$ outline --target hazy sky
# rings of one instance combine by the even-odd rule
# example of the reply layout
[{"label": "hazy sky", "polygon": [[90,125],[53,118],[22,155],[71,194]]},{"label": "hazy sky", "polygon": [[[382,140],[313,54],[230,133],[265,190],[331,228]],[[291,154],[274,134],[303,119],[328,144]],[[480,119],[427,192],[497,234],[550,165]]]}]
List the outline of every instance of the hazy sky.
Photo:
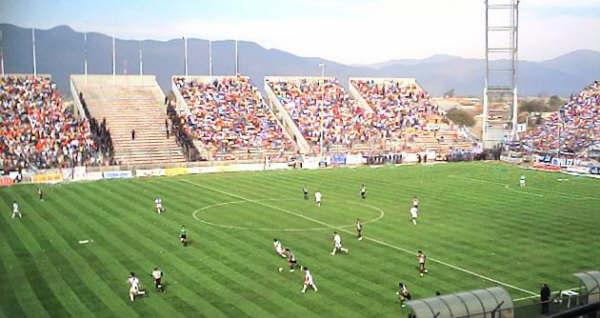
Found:
[{"label": "hazy sky", "polygon": [[[317,56],[345,63],[366,64],[401,58],[421,58],[436,54],[449,54],[467,57],[482,57],[484,49],[484,0],[478,0],[219,0],[213,1],[195,0],[154,1],[130,0],[76,1],[66,0],[0,0],[0,21],[27,27],[48,28],[58,25],[68,25],[79,31],[96,31],[132,39],[169,39],[184,36],[216,40],[235,39],[254,41],[268,48],[277,48],[304,56]],[[522,0],[520,7],[520,59],[543,60],[577,49],[589,49],[600,50],[600,0]]]}]

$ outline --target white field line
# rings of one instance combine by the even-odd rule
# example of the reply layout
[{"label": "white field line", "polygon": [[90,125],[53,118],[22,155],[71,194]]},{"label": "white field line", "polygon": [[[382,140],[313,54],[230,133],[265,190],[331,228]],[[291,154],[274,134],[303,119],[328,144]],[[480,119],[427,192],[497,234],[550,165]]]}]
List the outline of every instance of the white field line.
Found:
[{"label": "white field line", "polygon": [[[233,197],[251,202],[270,208],[278,210],[287,214],[296,216],[324,226],[350,234],[355,234],[348,230],[334,226],[316,219],[276,206],[247,198],[242,196],[218,189],[195,183],[181,178],[181,181],[210,191],[217,192]],[[448,267],[480,278],[527,294],[539,296],[537,293],[503,282],[469,270],[434,258],[427,258],[431,261]],[[411,255],[415,255],[414,251],[409,250],[368,236],[364,236],[365,239],[384,246],[400,251],[404,252]]]},{"label": "white field line", "polygon": [[[233,201],[214,204],[203,207],[194,211],[192,215],[195,219],[205,224],[217,227],[236,230],[268,231],[298,232],[313,231],[319,231],[329,229],[329,227],[303,228],[272,228],[246,227],[221,224],[210,222],[198,216],[201,213],[212,208],[217,207],[250,202],[247,200],[242,200],[240,201]],[[368,224],[377,222],[384,217],[385,213],[382,209],[371,205],[359,203],[353,203],[355,204],[371,208],[379,212],[378,216],[372,219],[367,220],[362,224]],[[305,201],[301,199],[280,199],[277,198],[273,199],[264,199],[254,200],[255,202],[274,201]],[[349,225],[344,225],[336,226],[339,228],[344,228],[355,227],[354,223]]]},{"label": "white field line", "polygon": [[[527,189],[542,190],[540,191],[550,194],[554,194],[566,198],[570,199],[587,200],[600,200],[600,197],[581,196],[576,194],[571,194],[557,191],[547,190],[542,188],[532,187],[528,185],[526,187]],[[452,175],[448,175],[448,177],[453,178],[484,183],[500,185],[507,187],[508,185],[504,183],[498,182],[482,179]],[[543,197],[543,195],[529,192],[525,191],[521,192],[517,190],[511,189],[512,190],[522,193],[539,196]]]},{"label": "white field line", "polygon": [[521,298],[513,299],[513,302],[517,302],[521,301],[535,298],[539,298],[541,296],[537,295],[533,295],[531,296],[523,297]]},{"label": "white field line", "polygon": [[455,175],[449,175],[448,177],[466,180],[468,181],[472,181],[491,184],[499,185],[503,185],[504,186],[506,190],[508,190],[522,194],[532,195],[540,197],[543,197],[543,195],[526,191],[517,190],[512,188],[508,185],[503,183],[492,181],[487,180],[468,177],[457,176]]},{"label": "white field line", "polygon": [[[521,298],[513,299],[513,302],[516,302],[531,299],[539,297],[539,295],[533,295],[531,296],[523,297]],[[579,287],[573,287],[575,288],[570,288],[564,290],[579,290],[583,288]]]}]

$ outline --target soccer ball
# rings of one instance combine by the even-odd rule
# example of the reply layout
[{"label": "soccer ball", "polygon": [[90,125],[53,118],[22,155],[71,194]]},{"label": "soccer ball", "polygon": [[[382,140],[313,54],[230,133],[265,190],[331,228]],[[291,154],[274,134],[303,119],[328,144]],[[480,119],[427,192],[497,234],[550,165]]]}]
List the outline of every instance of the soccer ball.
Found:
[{"label": "soccer ball", "polygon": [[278,269],[279,272],[282,272],[283,270],[282,266],[281,268],[280,266]]}]

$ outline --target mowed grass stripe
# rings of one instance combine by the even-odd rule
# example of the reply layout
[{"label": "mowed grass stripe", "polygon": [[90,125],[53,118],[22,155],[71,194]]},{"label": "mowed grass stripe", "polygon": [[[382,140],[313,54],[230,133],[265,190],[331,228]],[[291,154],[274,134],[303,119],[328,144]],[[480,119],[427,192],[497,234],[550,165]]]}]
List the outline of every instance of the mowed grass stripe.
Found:
[{"label": "mowed grass stripe", "polygon": [[[123,294],[117,292],[114,288],[117,280],[120,286],[125,281],[122,279],[105,280],[106,275],[105,271],[108,267],[101,265],[112,258],[106,257],[111,251],[93,243],[85,244],[79,244],[78,240],[89,240],[94,238],[89,229],[97,230],[101,227],[89,227],[79,221],[81,215],[81,211],[89,210],[89,206],[85,204],[81,197],[76,196],[69,188],[64,187],[57,191],[56,196],[46,200],[52,202],[55,200],[59,203],[48,219],[52,224],[63,239],[72,249],[67,251],[75,251],[66,258],[76,262],[72,267],[79,267],[85,276],[82,280],[86,282],[95,293],[102,293],[97,298],[106,300],[107,296]],[[115,303],[104,303],[108,307],[115,307]],[[68,200],[57,200],[57,198],[64,198]],[[126,306],[127,302],[121,302]]]},{"label": "mowed grass stripe", "polygon": [[[222,279],[228,279],[227,284],[223,284],[223,286],[231,286],[236,283],[235,280],[232,280],[223,275]],[[259,314],[264,315],[268,315],[269,310],[264,310],[266,311],[261,311],[254,313],[249,313],[249,315]],[[171,240],[170,241],[174,242],[178,239],[177,238],[176,234],[174,235],[173,235]],[[240,275],[239,279],[244,279],[245,277]],[[137,226],[143,225],[138,221]],[[173,229],[177,229],[177,227],[173,225]],[[149,215],[151,213],[149,209],[148,212]],[[186,279],[186,281],[190,281],[190,279]],[[264,306],[266,306],[266,304],[261,304]],[[241,313],[234,313],[239,315]],[[127,187],[129,185],[123,185]],[[153,217],[157,215],[152,215]],[[141,218],[144,220],[145,220],[145,218]],[[190,249],[187,250],[190,252],[192,252],[188,250]],[[175,231],[173,232],[176,233]]]},{"label": "mowed grass stripe", "polygon": [[[415,274],[413,273],[411,276],[413,276]],[[412,268],[414,266],[409,266]],[[401,276],[400,275],[400,277],[401,277]],[[430,292],[431,292],[431,291],[430,290]],[[428,296],[428,295],[427,294],[427,296]]]},{"label": "mowed grass stripe", "polygon": [[[123,264],[123,258],[130,264],[129,251],[123,244],[119,245],[119,240],[117,236],[104,234],[113,230],[106,227],[97,221],[99,216],[98,209],[89,199],[86,192],[80,193],[73,189],[61,193],[68,201],[72,203],[74,208],[69,208],[64,211],[60,222],[71,228],[74,234],[70,239],[77,240],[82,238],[95,240],[88,245],[82,245],[79,252],[87,261],[95,276],[89,278],[99,283],[98,290],[109,306],[118,312],[126,312],[133,317],[145,313],[136,306],[131,306],[127,298],[127,291],[126,276],[131,269]],[[78,219],[78,213],[82,208],[90,212],[90,217],[82,220]],[[72,222],[77,219],[77,224]]]},{"label": "mowed grass stripe", "polygon": [[[0,277],[2,277],[2,283],[0,283],[0,293],[3,297],[0,297],[0,310],[6,317],[25,317],[26,315],[22,308],[24,305],[19,303],[19,299],[17,293],[15,292],[17,288],[21,289],[27,286],[23,282],[15,283],[17,279],[21,278],[24,280],[23,273],[18,270],[11,270],[16,258],[11,258],[10,251],[11,247],[8,244],[4,235],[4,231],[0,231]],[[0,221],[4,225],[4,214]],[[10,271],[6,266],[11,266]]]},{"label": "mowed grass stripe", "polygon": [[[254,247],[255,251],[256,249],[263,250],[268,249],[270,252],[271,248],[270,246],[271,240],[272,239],[268,238],[261,241],[257,241],[257,244],[260,246]],[[294,288],[292,293],[297,293],[299,289]],[[272,276],[272,272],[270,271],[268,272],[269,276]],[[260,214],[257,214],[258,217],[260,217]],[[298,283],[293,284],[297,286]],[[301,280],[301,276],[299,280],[300,282]],[[238,249],[243,250],[245,249],[242,249],[238,248]],[[235,244],[234,248],[237,246]],[[249,251],[252,253],[252,250]],[[264,208],[265,207],[261,208],[264,209]],[[254,237],[254,236],[255,235],[251,236]],[[270,253],[269,253],[269,254],[273,255]],[[273,256],[270,257],[273,258]],[[190,185],[185,185],[188,186]],[[230,232],[233,233],[235,232]]]},{"label": "mowed grass stripe", "polygon": [[[72,248],[61,251],[62,257],[72,258],[71,267],[81,267],[72,282],[85,280],[89,286],[95,280],[118,287],[106,297],[98,292],[109,303],[115,302],[112,313],[123,313],[123,307],[132,315],[174,316],[159,306],[150,308],[147,302],[159,302],[158,297],[178,310],[175,316],[249,316],[250,307],[267,300],[278,305],[260,305],[264,316],[396,316],[407,312],[400,309],[394,294],[398,279],[406,282],[415,298],[432,296],[437,289],[443,293],[491,286],[488,282],[431,262],[426,278],[418,278],[413,250],[423,247],[428,256],[444,260],[507,282],[518,282],[519,287],[536,290],[544,280],[556,288],[576,286],[569,273],[591,268],[600,262],[600,243],[590,240],[600,219],[597,201],[582,198],[598,191],[598,183],[563,175],[534,172],[503,165],[468,163],[426,166],[236,173],[105,181],[54,186],[48,186],[48,196],[60,195],[58,204],[31,204],[45,221],[39,228],[50,225],[56,230],[34,236],[41,247],[49,242],[67,242]],[[409,250],[407,254],[366,241],[357,242],[350,233],[343,234],[344,242],[351,250],[350,256],[329,257],[331,229],[302,232],[231,230],[212,227],[194,220],[191,214],[196,208],[232,200],[229,196],[180,184],[183,178],[255,199],[281,198],[285,201],[264,201],[270,205],[310,216],[330,224],[352,223],[356,214],[360,214],[358,189],[361,183],[366,183],[369,193],[366,203],[383,208],[386,214],[382,221],[366,225],[366,234]],[[320,227],[303,219],[254,203],[241,203],[211,210],[206,216],[216,223],[265,227]],[[130,305],[126,298],[127,289],[122,271],[162,265],[170,289],[166,295],[154,295]],[[287,264],[272,253],[272,237],[281,238],[294,249],[301,262],[309,265],[320,288],[319,294],[300,295],[301,273],[276,273],[275,268]],[[17,306],[33,313],[31,301],[44,311],[23,274],[13,280],[21,291],[14,291]],[[156,245],[158,252],[151,254],[124,239],[114,244],[104,245],[105,238],[120,237],[126,226],[118,227],[110,221],[133,225],[134,235],[146,249]],[[423,212],[417,227],[407,221],[411,198],[419,194]],[[195,242],[187,248],[178,248],[177,231],[181,224],[186,224]],[[69,242],[82,234],[100,238],[101,244],[79,245]],[[154,213],[153,199],[156,194],[162,197],[168,212],[160,217]],[[313,210],[312,194],[318,187],[324,194],[324,209]],[[532,194],[516,192],[520,174],[526,174]],[[81,229],[78,218],[96,218],[98,213],[104,218]],[[499,184],[447,178],[448,175],[491,180]],[[312,193],[309,202],[302,201],[301,186],[307,184]],[[241,285],[229,288],[227,281],[213,279],[213,275],[226,277]],[[44,263],[54,267],[59,259],[49,255]],[[11,254],[9,246],[0,244],[0,255]],[[18,255],[9,260],[2,256],[4,265],[14,266]],[[98,212],[95,199],[108,201]],[[66,196],[60,193],[72,188],[81,190]],[[70,210],[53,218],[54,209]],[[36,187],[23,186],[32,196]],[[38,209],[48,207],[51,213],[43,214]],[[527,296],[509,290],[515,298]],[[106,278],[101,280],[97,272],[103,270]],[[569,178],[569,182],[557,182],[556,178]],[[193,277],[186,282],[180,272]],[[553,193],[537,192],[539,186]],[[128,202],[114,201],[115,196]],[[147,285],[152,280],[141,277]],[[109,186],[111,191],[98,191]],[[70,223],[60,218],[72,219]],[[88,197],[81,197],[82,190]]]},{"label": "mowed grass stripe", "polygon": [[[229,282],[223,284],[223,288],[235,288],[244,287],[253,282],[254,281],[245,282],[242,280],[246,280],[249,273],[238,272],[239,276],[237,278],[243,281],[238,280]],[[204,232],[195,234],[191,233],[191,237],[197,237],[193,241],[192,247],[196,247],[198,243],[204,246],[204,242],[210,241],[205,238]],[[225,261],[229,266],[236,261],[236,258],[230,258],[228,254],[221,255],[216,255],[212,258],[221,262]],[[248,287],[259,295],[262,290],[268,290],[268,285],[257,286],[253,290],[252,285]],[[204,252],[218,251],[223,250],[222,246],[215,246],[215,248],[205,248],[201,245],[200,249]],[[190,208],[170,208],[169,211],[188,211],[191,210]],[[169,212],[168,214],[163,215],[164,219],[165,220],[173,215],[173,212]],[[236,244],[240,251],[246,251],[240,243]],[[223,268],[222,263],[218,263],[213,266],[219,269]],[[271,308],[273,312],[277,312],[277,310],[283,311],[283,308]],[[190,221],[191,214],[186,214],[185,220]],[[221,241],[225,242],[227,240],[222,238],[213,241]],[[236,290],[237,293],[241,293],[245,291]],[[173,223],[173,228],[177,228],[177,225]],[[175,201],[175,207],[180,201]],[[231,278],[235,279],[237,275],[235,275]],[[169,205],[173,207],[173,202]],[[206,258],[202,260],[206,263]],[[164,184],[160,187],[163,188]],[[187,190],[186,193],[190,193]]]},{"label": "mowed grass stripe", "polygon": [[[266,204],[262,203],[266,206],[270,206],[267,204]],[[218,191],[219,191],[219,189],[217,190]],[[221,191],[222,191],[224,190],[220,190]],[[240,197],[241,197],[241,196],[240,195]]]},{"label": "mowed grass stripe", "polygon": [[[357,276],[357,275],[343,266],[329,268],[328,272],[336,273],[340,277],[354,277],[352,285],[345,280],[332,280],[332,282],[338,282],[335,288],[329,288],[328,293],[342,303],[344,303],[347,308],[351,303],[359,301],[364,302],[364,297],[356,297],[354,290],[361,290],[368,293],[372,283],[361,278],[362,275]],[[328,256],[330,244],[328,234],[318,235],[326,240],[320,240],[321,246],[324,241],[326,247],[322,250],[322,254]],[[271,250],[270,246],[270,239],[269,238],[257,243],[263,245],[257,248]],[[300,240],[295,244],[300,245],[310,243],[314,243],[309,240],[318,240],[318,238],[310,238],[306,239]],[[306,264],[306,262],[301,259],[302,255],[297,251],[301,251],[301,248],[294,247],[297,256],[302,264]],[[365,303],[355,305],[356,309],[364,308],[369,305]],[[339,295],[334,294],[339,290],[344,291],[342,289],[350,290],[350,293],[343,293]],[[298,289],[294,288],[292,292],[297,293]],[[353,294],[352,297],[348,297],[348,294]],[[259,213],[256,217],[260,217]],[[301,276],[299,280],[301,282]],[[375,294],[378,294],[374,291]]]},{"label": "mowed grass stripe", "polygon": [[[253,244],[246,247],[248,240],[240,240],[235,236],[227,236],[228,232],[216,231],[205,231],[200,229],[201,232],[195,234],[191,233],[192,237],[196,236],[202,246],[199,248],[205,253],[209,253],[213,254],[217,251],[231,251],[241,257],[255,257],[258,251],[264,251],[265,247],[270,246],[270,240],[258,241]],[[271,291],[274,285],[282,283],[276,277],[272,276],[272,269],[268,271],[268,276],[261,276],[260,272],[252,272],[253,276],[250,282],[240,281],[237,285],[244,288],[243,292],[254,292],[258,294],[262,291],[267,293],[268,297],[283,307],[278,313],[283,314],[287,312],[299,314],[298,304],[287,299],[285,295],[273,294]],[[212,268],[222,269],[224,265],[230,268],[234,265],[242,269],[247,267],[252,266],[253,262],[238,262],[236,258],[227,257],[232,253],[227,254],[220,253],[209,259],[217,263],[209,265]],[[171,186],[185,193],[191,193],[186,188],[174,184]],[[264,282],[259,289],[252,288],[252,281]],[[194,206],[193,200],[188,199],[178,203],[185,203]],[[311,308],[303,308],[306,313],[314,315],[319,312],[311,312]],[[179,207],[176,211],[190,211],[192,208]],[[182,218],[189,221],[191,215],[184,212]],[[240,272],[236,269],[243,279],[250,273],[245,272]],[[274,257],[269,252],[269,258]],[[211,197],[208,193],[204,197]],[[225,246],[225,243],[232,243]],[[203,259],[204,263],[208,259]],[[259,269],[265,270],[259,266]],[[161,185],[164,187],[169,185]],[[190,190],[195,189],[190,187]]]},{"label": "mowed grass stripe", "polygon": [[[328,235],[321,238],[321,242],[327,242],[326,247],[327,245],[326,249],[331,247],[330,242],[330,234],[328,234]],[[411,268],[415,266],[412,265],[416,265],[415,261],[412,256],[411,258],[410,256],[410,265],[404,264],[397,264],[399,265],[409,267]],[[408,260],[408,256],[407,258],[405,254],[402,254],[402,259],[407,260]],[[380,259],[385,255],[377,255],[375,259]],[[268,184],[278,184],[280,183],[274,182],[265,182]],[[267,189],[267,193],[273,193],[273,191]],[[448,281],[445,279],[441,279],[441,281]],[[392,282],[396,279],[392,277]],[[389,250],[385,249],[387,250],[385,251],[389,253]],[[243,186],[239,188],[245,188]],[[367,259],[372,256],[368,256]],[[388,283],[391,280],[387,280]],[[392,284],[390,287],[393,288]],[[332,231],[328,231],[329,233]],[[273,203],[276,204],[278,203]],[[415,272],[416,274],[416,269]],[[397,275],[396,278],[398,277]],[[463,279],[465,278],[460,278]]]},{"label": "mowed grass stripe", "polygon": [[[126,313],[130,316],[136,316],[135,312],[130,309],[120,296],[125,293],[118,293],[116,287],[125,283],[122,279],[107,279],[114,276],[109,272],[110,267],[106,262],[112,260],[111,252],[96,244],[86,245],[80,245],[77,241],[93,239],[95,231],[100,227],[88,227],[86,223],[79,221],[82,211],[88,211],[89,207],[82,201],[82,197],[76,196],[67,187],[63,187],[46,200],[58,205],[53,211],[48,211],[53,215],[48,219],[65,242],[73,247],[65,251],[65,258],[73,262],[72,266],[84,287],[93,292],[96,296],[85,301],[97,300],[96,306],[102,307],[94,311],[95,315],[110,316],[119,313]],[[116,303],[114,299],[120,299]]]},{"label": "mowed grass stripe", "polygon": [[[474,223],[472,219],[469,221],[468,219],[467,222],[475,224]],[[514,218],[513,216],[513,220],[517,220],[520,218]],[[456,229],[456,227],[450,227],[448,228],[455,229]],[[485,224],[482,224],[482,226],[485,226]],[[499,197],[498,199],[503,199]],[[514,222],[511,223],[514,225]],[[512,252],[514,253],[514,249]],[[522,274],[522,271],[518,271],[521,272]],[[505,213],[501,214],[504,215],[504,214]],[[458,200],[461,201],[463,200]],[[525,272],[527,272],[526,270]],[[514,271],[514,268],[513,269]]]},{"label": "mowed grass stripe", "polygon": [[[511,201],[516,202],[519,207],[518,211],[514,212],[509,208],[503,208],[503,213],[499,214],[495,216],[495,222],[503,223],[503,226],[496,226],[500,229],[510,234],[505,241],[509,242],[513,241],[510,248],[505,248],[507,258],[512,260],[515,265],[514,258],[520,255],[528,255],[528,268],[524,268],[514,267],[510,268],[511,272],[523,275],[523,279],[531,280],[531,275],[528,275],[532,267],[542,269],[546,266],[536,266],[530,262],[537,261],[550,260],[546,257],[537,257],[535,252],[533,255],[529,250],[533,249],[539,252],[552,251],[551,247],[556,244],[559,237],[546,235],[548,229],[553,229],[558,228],[560,218],[555,219],[547,217],[547,214],[540,215],[539,211],[535,211],[535,207],[539,206],[539,200],[522,200],[515,201],[510,197],[496,196],[496,202],[502,202]],[[529,244],[519,244],[514,241],[520,239],[514,237],[513,232],[505,230],[510,228],[514,229],[522,235],[535,236],[538,244],[532,247],[530,238],[520,241],[528,241]],[[559,200],[559,205],[564,205],[566,210],[569,203],[564,200]],[[563,207],[558,207],[553,209],[560,212]],[[562,232],[571,238],[576,239],[570,234]],[[564,254],[559,255],[554,255],[553,258],[564,256]],[[542,248],[545,244],[549,249]],[[571,286],[561,286],[566,288]],[[590,256],[590,254],[585,255]]]},{"label": "mowed grass stripe", "polygon": [[[139,222],[130,220],[132,212],[125,210],[118,197],[107,192],[102,198],[110,198],[111,202],[116,203],[119,208],[113,209],[104,205],[106,201],[98,200],[95,195],[105,191],[112,192],[103,188],[101,189],[91,185],[86,193],[78,193],[79,189],[74,190],[95,206],[96,211],[94,219],[98,221],[105,228],[113,232],[113,236],[104,236],[104,233],[95,233],[100,236],[95,244],[104,245],[123,252],[115,258],[121,270],[116,273],[116,277],[120,277],[124,283],[128,272],[135,271],[146,285],[149,291],[152,292],[151,281],[147,273],[157,264],[147,259],[157,259],[161,257],[156,252],[147,246],[153,240],[147,237],[137,236],[137,234],[145,233],[149,235],[148,231],[139,231]],[[178,311],[186,307],[175,308],[167,302],[159,294],[153,294],[152,301],[142,298],[142,305],[131,306],[141,314],[159,313],[178,316]],[[123,282],[123,292],[122,301],[127,301],[127,289]],[[195,299],[199,296],[195,294],[189,297],[190,301]],[[161,246],[160,250],[173,248]],[[93,196],[85,196],[93,193]],[[142,241],[147,243],[142,245]]]},{"label": "mowed grass stripe", "polygon": [[93,289],[86,286],[83,282],[79,275],[73,274],[80,272],[81,268],[77,265],[73,264],[75,252],[73,250],[76,240],[67,240],[63,236],[70,229],[63,227],[57,229],[50,224],[50,220],[55,219],[57,214],[63,211],[62,205],[57,201],[38,201],[30,191],[22,191],[26,188],[15,188],[20,198],[20,202],[28,202],[30,207],[38,211],[30,214],[35,214],[36,222],[31,222],[28,225],[33,227],[31,232],[40,247],[46,247],[46,251],[45,255],[53,266],[43,267],[48,270],[48,274],[52,277],[61,278],[51,280],[61,292],[68,293],[66,296],[57,296],[67,302],[67,307],[77,311],[72,312],[74,316],[89,316],[94,312],[109,311],[109,307],[104,304],[101,298],[97,297]]},{"label": "mowed grass stripe", "polygon": [[[3,226],[6,233],[5,237],[8,244],[18,257],[20,266],[26,274],[25,277],[33,288],[33,292],[47,312],[55,312],[63,317],[70,317],[77,313],[80,309],[73,295],[69,289],[65,288],[64,281],[53,279],[47,276],[56,277],[61,276],[56,273],[56,268],[50,266],[46,266],[49,262],[46,254],[44,250],[38,243],[33,236],[33,232],[30,227],[35,229],[35,231],[39,231],[37,222],[40,218],[33,212],[27,214],[23,211],[33,211],[27,200],[20,202],[21,211],[25,217],[36,222],[29,222],[26,224],[13,224],[22,226]],[[11,206],[12,202],[9,201],[7,197],[3,196],[6,205]],[[23,222],[23,219],[15,219],[16,222]],[[18,199],[18,194],[14,193],[15,199]],[[67,304],[73,305],[70,308]],[[15,231],[19,231],[18,235]]]},{"label": "mowed grass stripe", "polygon": [[[142,280],[148,282],[148,278],[144,279],[144,275],[148,275],[149,269],[143,270],[145,266],[140,266],[140,262],[144,259],[145,254],[143,254],[135,247],[131,248],[132,237],[124,231],[120,229],[124,227],[121,219],[112,217],[107,218],[102,214],[106,208],[99,204],[94,204],[94,208],[95,212],[92,221],[87,220],[87,231],[95,240],[92,246],[103,246],[114,255],[112,262],[108,262],[104,264],[104,268],[113,270],[110,276],[112,279],[111,285],[121,290],[121,296],[118,301],[126,305],[129,301],[127,298],[128,288],[126,282],[127,275],[130,271],[134,271]],[[145,302],[143,298],[141,301],[144,305],[131,306],[139,315],[145,315],[160,312],[171,315],[177,315],[178,311],[158,297],[152,302]],[[105,231],[115,232],[116,235],[106,236]],[[93,201],[94,197],[90,196],[90,203],[97,203]],[[145,284],[150,290],[152,284]],[[86,196],[82,192],[78,196]],[[80,189],[73,189],[76,193]]]}]

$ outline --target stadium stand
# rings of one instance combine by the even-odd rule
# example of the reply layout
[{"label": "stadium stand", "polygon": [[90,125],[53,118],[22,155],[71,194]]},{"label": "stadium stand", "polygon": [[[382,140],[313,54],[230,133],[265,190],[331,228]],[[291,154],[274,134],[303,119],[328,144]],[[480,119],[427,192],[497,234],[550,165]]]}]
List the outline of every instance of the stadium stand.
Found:
[{"label": "stadium stand", "polygon": [[90,129],[90,123],[84,118],[77,118],[72,111],[64,107],[61,97],[50,77],[46,75],[33,76],[29,75],[8,75],[0,78],[0,119],[2,123],[0,127],[0,149],[2,169],[6,171],[34,168],[38,169],[72,167],[82,165],[100,165],[108,163],[108,158],[103,157],[108,152],[100,151]]},{"label": "stadium stand", "polygon": [[[166,108],[163,104],[164,96],[157,83],[154,76],[122,75],[117,76],[105,75],[71,75],[71,81],[76,94],[84,99],[91,116],[104,123],[110,131],[114,152],[114,159],[117,164],[138,166],[175,164],[182,163],[186,161],[182,150],[174,138],[167,138],[164,124],[167,117]],[[131,137],[135,131],[135,139]]]},{"label": "stadium stand", "polygon": [[98,149],[102,155],[106,158],[107,163],[114,166],[114,149],[111,136],[110,131],[106,125],[106,121],[104,120],[99,124],[95,118],[91,117],[87,104],[81,93],[76,97],[80,104],[86,119],[88,119],[90,126],[92,137],[98,146]]},{"label": "stadium stand", "polygon": [[562,106],[558,112],[554,112],[543,121],[542,124],[531,130],[524,133],[520,136],[523,147],[526,151],[539,154],[549,154],[556,153],[560,150],[561,154],[569,154],[574,156],[578,156],[592,146],[600,141],[600,81],[596,81],[583,89],[579,94],[571,96],[569,102]]},{"label": "stadium stand", "polygon": [[[272,103],[278,103],[289,115],[298,128],[302,137],[311,147],[313,153],[324,152],[353,152],[368,151],[374,147],[380,148],[383,134],[376,126],[374,114],[370,109],[364,107],[348,94],[335,78],[310,77],[266,77],[265,86]],[[320,135],[323,130],[323,149],[320,149],[321,140]]]},{"label": "stadium stand", "polygon": [[176,139],[177,143],[182,147],[184,154],[189,161],[196,161],[201,160],[200,154],[197,148],[194,144],[192,139],[185,129],[185,120],[181,118],[171,103],[168,100],[167,110],[167,114],[172,124],[171,129],[172,133]]},{"label": "stadium stand", "polygon": [[350,93],[358,100],[365,103],[373,110],[375,118],[372,122],[382,135],[399,143],[401,150],[417,152],[427,150],[433,150],[442,154],[453,153],[461,149],[467,150],[472,148],[472,143],[446,118],[444,113],[437,106],[433,104],[429,96],[413,78],[350,78]]},{"label": "stadium stand", "polygon": [[187,133],[199,142],[202,154],[209,159],[220,160],[249,159],[266,156],[274,159],[285,157],[295,150],[295,146],[288,134],[284,131],[272,111],[264,102],[258,90],[251,83],[249,78],[241,76],[221,77],[205,77],[199,76],[189,77],[175,76],[172,81],[176,97],[186,105],[178,107],[184,127]]}]

